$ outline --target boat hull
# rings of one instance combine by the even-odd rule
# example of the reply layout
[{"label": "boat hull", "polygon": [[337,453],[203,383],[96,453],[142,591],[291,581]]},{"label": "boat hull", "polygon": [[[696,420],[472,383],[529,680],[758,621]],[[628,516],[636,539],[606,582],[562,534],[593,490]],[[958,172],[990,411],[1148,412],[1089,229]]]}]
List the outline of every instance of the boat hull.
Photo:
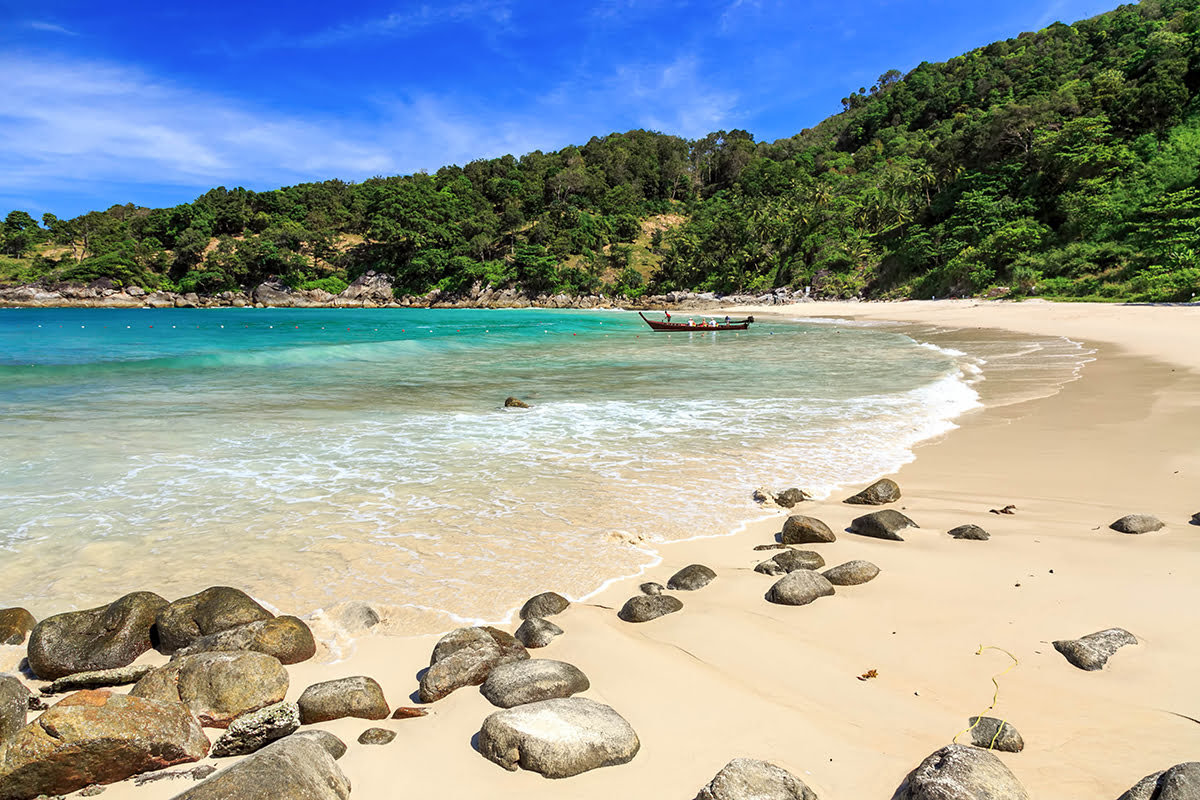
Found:
[{"label": "boat hull", "polygon": [[665,322],[646,318],[640,311],[639,315],[652,330],[659,331],[682,332],[704,332],[738,330],[747,330],[752,319],[713,326],[699,325],[691,325],[684,323]]}]

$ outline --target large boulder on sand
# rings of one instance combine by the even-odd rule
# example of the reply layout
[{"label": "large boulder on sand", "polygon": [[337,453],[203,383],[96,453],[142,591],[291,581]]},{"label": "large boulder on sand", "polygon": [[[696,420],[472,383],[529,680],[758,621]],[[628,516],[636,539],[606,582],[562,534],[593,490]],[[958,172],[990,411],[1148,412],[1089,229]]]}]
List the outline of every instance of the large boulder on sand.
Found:
[{"label": "large boulder on sand", "polygon": [[160,639],[159,648],[162,652],[170,654],[202,637],[253,622],[273,618],[273,614],[264,608],[242,591],[229,587],[212,587],[199,593],[179,599],[171,603],[158,614],[157,627]]},{"label": "large boulder on sand", "polygon": [[500,664],[529,658],[528,652],[513,636],[495,628],[484,626],[458,629],[447,634],[435,645],[429,668],[421,675],[419,693],[420,702],[429,703],[442,698],[461,687],[482,684],[492,669]]},{"label": "large boulder on sand", "polygon": [[519,617],[523,620],[533,617],[543,618],[560,613],[570,606],[570,601],[556,592],[544,592],[528,599],[520,610]]},{"label": "large boulder on sand", "polygon": [[350,782],[320,740],[314,737],[297,734],[280,739],[193,787],[175,796],[174,800],[346,800],[350,795]]},{"label": "large boulder on sand", "polygon": [[880,539],[896,541],[904,541],[899,532],[909,527],[918,528],[917,524],[905,515],[893,509],[886,509],[862,516],[853,520],[849,528],[852,533]]},{"label": "large boulder on sand", "polygon": [[175,652],[176,656],[188,655],[202,652],[227,651],[252,651],[274,656],[284,665],[299,663],[313,657],[316,651],[316,642],[307,624],[295,616],[280,616],[246,624],[200,637]]},{"label": "large boulder on sand", "polygon": [[782,768],[768,762],[745,758],[731,760],[700,792],[694,800],[817,800],[817,795],[802,781]]},{"label": "large boulder on sand", "polygon": [[141,773],[203,758],[209,750],[209,741],[185,705],[111,693],[105,690],[86,690],[64,698],[16,734],[0,756],[0,800],[27,800],[43,795],[63,795],[91,785],[113,783]]},{"label": "large boulder on sand", "polygon": [[0,749],[14,735],[25,726],[30,698],[32,694],[18,678],[8,675],[0,675]]},{"label": "large boulder on sand", "polygon": [[495,706],[506,708],[556,698],[569,697],[590,688],[590,682],[583,672],[569,663],[547,659],[530,659],[499,665],[493,669],[481,687],[482,694]]},{"label": "large boulder on sand", "polygon": [[1148,775],[1122,795],[1118,800],[1195,800],[1200,797],[1200,762],[1184,762],[1164,771]]},{"label": "large boulder on sand", "polygon": [[675,613],[683,608],[683,603],[676,597],[664,595],[640,595],[629,598],[618,612],[618,618],[626,622],[637,623],[646,622],[668,614]]},{"label": "large boulder on sand", "polygon": [[610,707],[588,699],[573,697],[547,700],[495,712],[485,719],[478,736],[478,750],[484,757],[511,771],[521,768],[539,773],[549,778],[566,778],[595,768],[626,763],[634,758],[640,747],[638,737],[628,722]]},{"label": "large boulder on sand", "polygon": [[669,579],[667,585],[670,590],[691,591],[700,589],[706,586],[716,577],[716,573],[709,567],[699,564],[692,564],[680,570]]},{"label": "large boulder on sand", "polygon": [[36,619],[26,609],[17,607],[0,609],[0,644],[18,645],[23,643],[36,624]]},{"label": "large boulder on sand", "polygon": [[76,672],[107,669],[129,665],[152,646],[151,631],[158,613],[168,605],[165,599],[151,592],[136,592],[124,596],[106,606],[51,616],[34,626],[29,638],[28,655],[30,669],[41,679],[52,680]]},{"label": "large boulder on sand", "polygon": [[834,586],[843,586],[858,585],[868,582],[878,576],[880,571],[877,566],[867,560],[855,560],[830,568],[821,574]]},{"label": "large boulder on sand", "polygon": [[1116,531],[1129,534],[1141,534],[1159,530],[1164,527],[1164,523],[1153,515],[1134,514],[1123,517],[1110,524],[1110,528]]},{"label": "large boulder on sand", "polygon": [[362,675],[327,681],[311,685],[305,689],[298,701],[300,717],[303,724],[311,724],[348,717],[376,720],[386,718],[390,710],[380,686],[374,679]]},{"label": "large boulder on sand", "polygon": [[803,515],[791,515],[785,522],[780,536],[782,544],[797,544],[826,543],[836,541],[836,534],[821,520]]},{"label": "large boulder on sand", "polygon": [[868,505],[881,505],[893,502],[901,498],[899,486],[893,480],[884,478],[880,480],[844,501],[849,504]]},{"label": "large boulder on sand", "polygon": [[907,776],[895,796],[894,800],[1029,800],[1029,795],[1004,763],[991,752],[962,745],[951,744],[934,752]]},{"label": "large boulder on sand", "polygon": [[147,674],[130,691],[130,695],[164,701],[183,702],[206,727],[225,728],[236,716],[282,701],[289,686],[288,673],[275,657],[253,652],[215,652],[183,656]]},{"label": "large boulder on sand", "polygon": [[810,570],[799,570],[787,574],[774,584],[766,594],[766,599],[772,603],[795,606],[806,605],[821,597],[833,595],[835,591],[833,585],[822,575]]},{"label": "large boulder on sand", "polygon": [[799,570],[814,570],[824,566],[826,562],[820,554],[814,551],[787,549],[760,563],[755,568],[756,572],[773,576],[784,575]]},{"label": "large boulder on sand", "polygon": [[1120,628],[1110,628],[1073,640],[1058,640],[1053,642],[1053,646],[1073,665],[1083,670],[1094,671],[1102,669],[1110,657],[1123,646],[1137,644],[1138,640],[1132,633]]},{"label": "large boulder on sand", "polygon": [[536,617],[530,617],[525,619],[515,632],[514,637],[527,648],[539,648],[547,646],[553,639],[564,633],[563,629],[552,622]]}]

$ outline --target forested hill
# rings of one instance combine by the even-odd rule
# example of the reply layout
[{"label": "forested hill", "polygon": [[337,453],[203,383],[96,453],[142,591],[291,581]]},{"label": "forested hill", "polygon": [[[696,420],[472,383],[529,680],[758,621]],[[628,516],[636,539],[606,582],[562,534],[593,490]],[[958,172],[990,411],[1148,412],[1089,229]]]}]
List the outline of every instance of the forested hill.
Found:
[{"label": "forested hill", "polygon": [[122,285],[210,293],[246,288],[276,276],[292,286],[337,291],[367,269],[395,275],[397,293],[460,292],[476,283],[528,293],[638,293],[688,289],[728,292],[811,286],[817,296],[917,297],[992,294],[1182,301],[1200,290],[1200,0],[1146,0],[1070,26],[1061,24],[992,44],[941,64],[924,63],[905,75],[892,70],[844,99],[842,112],[789,139],[759,144],[745,131],[718,132],[696,141],[640,130],[593,139],[585,145],[442,168],[434,174],[370,179],[357,185],[334,180],[262,192],[217,188],[188,204],[160,210],[121,205],[68,220],[13,211],[4,219],[0,283],[87,283],[104,277]]}]

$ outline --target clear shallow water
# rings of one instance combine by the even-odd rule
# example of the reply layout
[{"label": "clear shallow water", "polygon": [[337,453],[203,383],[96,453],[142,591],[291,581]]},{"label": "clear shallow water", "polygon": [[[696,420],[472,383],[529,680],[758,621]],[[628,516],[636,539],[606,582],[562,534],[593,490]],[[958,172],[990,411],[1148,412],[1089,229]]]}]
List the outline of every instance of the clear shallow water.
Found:
[{"label": "clear shallow water", "polygon": [[[613,312],[269,309],[179,310],[6,309],[0,320],[0,605],[25,605],[39,615],[106,602],[127,591],[147,588],[172,598],[214,584],[233,584],[290,613],[305,613],[352,598],[384,606],[402,631],[433,632],[461,620],[496,619],[533,592],[551,588],[577,597],[653,561],[655,542],[725,533],[759,513],[748,499],[753,487],[798,485],[820,493],[888,471],[910,459],[912,444],[948,429],[952,417],[977,404],[971,359],[887,329],[823,324],[758,324],[748,333],[653,334],[632,314]],[[528,412],[500,408],[508,394],[530,402]]]}]

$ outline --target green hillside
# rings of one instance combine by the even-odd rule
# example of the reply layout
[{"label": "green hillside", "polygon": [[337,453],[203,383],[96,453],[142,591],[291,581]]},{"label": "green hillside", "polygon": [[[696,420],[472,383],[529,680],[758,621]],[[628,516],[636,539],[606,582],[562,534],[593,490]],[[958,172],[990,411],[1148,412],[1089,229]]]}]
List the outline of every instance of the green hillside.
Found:
[{"label": "green hillside", "polygon": [[843,112],[788,139],[758,144],[747,131],[718,132],[696,141],[640,130],[593,139],[584,145],[445,167],[432,174],[306,184],[263,193],[217,187],[191,203],[161,210],[121,205],[68,220],[11,212],[3,223],[0,283],[89,282],[103,277],[125,285],[210,293],[245,288],[275,276],[296,287],[340,288],[368,269],[393,274],[400,293],[464,290],[476,282],[540,292],[639,294],[672,290],[759,291],[781,286],[808,287],[819,297],[912,297],[1013,294],[1071,298],[1189,301],[1200,287],[1200,0],[1146,0],[1070,26],[1061,24],[992,44],[941,64],[924,63],[905,75],[893,70],[843,99]]}]

